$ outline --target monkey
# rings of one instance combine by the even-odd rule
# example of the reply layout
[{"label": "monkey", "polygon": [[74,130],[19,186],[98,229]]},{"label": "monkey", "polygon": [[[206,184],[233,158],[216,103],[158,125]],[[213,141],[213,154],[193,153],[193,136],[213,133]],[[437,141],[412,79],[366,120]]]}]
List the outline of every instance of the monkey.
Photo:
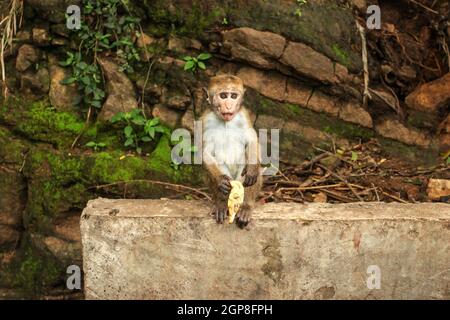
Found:
[{"label": "monkey", "polygon": [[240,180],[244,187],[244,201],[236,217],[237,226],[244,229],[250,221],[252,210],[255,204],[256,198],[262,186],[262,176],[260,168],[260,154],[258,138],[246,108],[242,104],[245,91],[243,81],[237,76],[227,74],[211,77],[207,91],[207,97],[210,107],[201,117],[202,129],[202,148],[203,164],[208,174],[211,191],[213,195],[214,208],[212,213],[218,223],[224,223],[228,214],[227,201],[231,188],[230,180]]}]

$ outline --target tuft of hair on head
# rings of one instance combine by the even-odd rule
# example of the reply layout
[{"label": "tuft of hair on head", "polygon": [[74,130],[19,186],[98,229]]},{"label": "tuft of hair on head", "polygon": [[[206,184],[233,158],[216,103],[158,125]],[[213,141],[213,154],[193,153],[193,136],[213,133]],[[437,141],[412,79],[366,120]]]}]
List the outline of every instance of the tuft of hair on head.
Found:
[{"label": "tuft of hair on head", "polygon": [[222,75],[218,75],[210,78],[209,87],[209,94],[213,94],[218,88],[228,90],[235,90],[240,92],[244,92],[244,87],[242,79],[236,76],[229,74],[224,74]]}]

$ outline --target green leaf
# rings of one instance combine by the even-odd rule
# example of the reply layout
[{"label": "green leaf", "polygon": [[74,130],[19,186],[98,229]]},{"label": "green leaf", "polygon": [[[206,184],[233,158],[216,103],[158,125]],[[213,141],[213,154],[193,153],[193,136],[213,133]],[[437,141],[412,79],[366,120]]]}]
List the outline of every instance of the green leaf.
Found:
[{"label": "green leaf", "polygon": [[116,114],[111,117],[111,122],[114,123],[123,119],[124,115],[124,113],[122,112],[117,112]]},{"label": "green leaf", "polygon": [[100,107],[101,109],[101,102],[97,100],[92,100],[90,104],[94,107],[99,109]]},{"label": "green leaf", "polygon": [[211,58],[212,56],[211,54],[207,53],[200,53],[202,54],[198,55],[197,59],[200,60],[207,60]]},{"label": "green leaf", "polygon": [[60,84],[67,85],[74,83],[77,79],[74,77],[68,77],[70,78],[66,78],[60,81]]},{"label": "green leaf", "polygon": [[93,141],[91,141],[87,143],[86,142],[85,146],[89,147],[93,147],[97,144]]},{"label": "green leaf", "polygon": [[356,152],[352,151],[351,152],[351,160],[353,161],[357,161],[358,159],[358,154]]},{"label": "green leaf", "polygon": [[153,140],[148,136],[143,136],[142,138],[141,136],[141,141],[145,142],[149,142]]},{"label": "green leaf", "polygon": [[198,62],[198,67],[201,69],[206,70],[206,68],[205,64],[201,61]]},{"label": "green leaf", "polygon": [[91,83],[91,79],[87,76],[83,76],[81,79],[81,81],[84,85],[89,86]]},{"label": "green leaf", "polygon": [[155,118],[151,119],[148,123],[149,126],[154,126],[158,124],[159,122],[159,118]]},{"label": "green leaf", "polygon": [[155,128],[151,127],[152,128],[149,128],[147,132],[153,140],[155,137]]},{"label": "green leaf", "polygon": [[193,59],[191,56],[186,56],[182,58],[184,61],[189,61]]},{"label": "green leaf", "polygon": [[193,68],[194,68],[195,64],[196,63],[192,60],[190,60],[186,62],[184,66],[184,70],[187,71],[185,70],[189,70]]},{"label": "green leaf", "polygon": [[142,152],[142,148],[138,147],[137,146],[136,150],[138,154],[141,154]]},{"label": "green leaf", "polygon": [[129,125],[124,128],[124,132],[127,137],[131,136],[131,135],[133,132],[133,128]]},{"label": "green leaf", "polygon": [[102,148],[107,146],[105,145],[107,144],[101,142],[97,144],[97,146]]},{"label": "green leaf", "polygon": [[133,144],[133,139],[131,138],[129,138],[125,141],[124,146],[127,147]]},{"label": "green leaf", "polygon": [[449,156],[446,161],[446,164],[449,165],[450,163],[450,156]]}]

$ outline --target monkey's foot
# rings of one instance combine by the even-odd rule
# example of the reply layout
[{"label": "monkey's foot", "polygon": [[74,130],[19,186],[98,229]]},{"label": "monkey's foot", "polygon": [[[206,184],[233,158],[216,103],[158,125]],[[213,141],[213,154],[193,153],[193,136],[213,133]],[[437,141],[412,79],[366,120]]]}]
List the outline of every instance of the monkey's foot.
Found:
[{"label": "monkey's foot", "polygon": [[237,217],[236,222],[239,228],[243,229],[248,226],[249,223],[251,219],[251,209],[249,208],[243,208],[237,213]]},{"label": "monkey's foot", "polygon": [[215,208],[214,206],[213,212],[212,212],[214,216],[217,223],[223,223],[227,217],[228,213],[228,208],[225,206],[216,206]]}]

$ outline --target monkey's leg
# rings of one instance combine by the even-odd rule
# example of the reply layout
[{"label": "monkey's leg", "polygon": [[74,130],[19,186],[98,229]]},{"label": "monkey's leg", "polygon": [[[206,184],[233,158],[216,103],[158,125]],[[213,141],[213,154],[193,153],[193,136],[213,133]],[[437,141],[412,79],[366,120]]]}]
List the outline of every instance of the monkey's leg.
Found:
[{"label": "monkey's leg", "polygon": [[237,218],[236,221],[237,225],[241,228],[245,228],[249,223],[251,219],[252,211],[255,205],[256,199],[261,189],[262,185],[262,176],[259,176],[256,183],[251,186],[244,189],[244,202],[237,214]]}]

